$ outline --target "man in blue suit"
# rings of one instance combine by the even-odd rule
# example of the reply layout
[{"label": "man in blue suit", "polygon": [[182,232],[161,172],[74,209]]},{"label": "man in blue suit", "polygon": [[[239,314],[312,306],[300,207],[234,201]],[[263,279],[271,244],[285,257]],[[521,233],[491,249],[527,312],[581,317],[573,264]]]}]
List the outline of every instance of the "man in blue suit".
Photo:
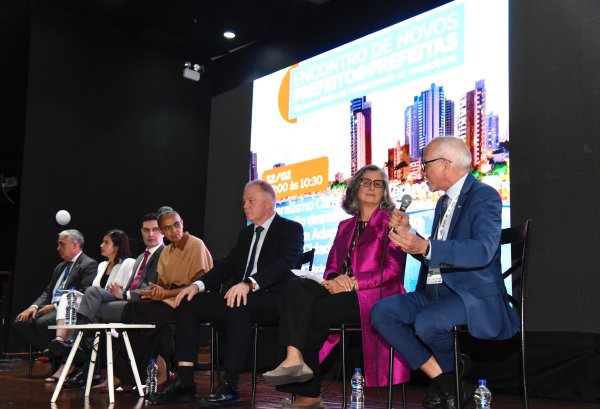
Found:
[{"label": "man in blue suit", "polygon": [[[436,205],[433,223],[433,233],[429,239],[422,238],[411,228],[408,215],[396,210],[390,221],[390,240],[422,262],[416,291],[390,297],[380,301],[371,311],[372,324],[415,370],[419,368],[433,381],[422,403],[426,409],[455,408],[457,400],[454,381],[452,328],[456,325],[467,325],[473,337],[485,339],[507,339],[515,334],[519,323],[518,315],[509,306],[501,271],[500,252],[501,220],[502,203],[498,193],[491,187],[476,180],[469,172],[471,154],[463,140],[452,137],[439,137],[432,140],[425,149],[422,165],[424,176],[430,190],[445,192]],[[463,379],[460,400],[463,405],[472,397],[472,390]]]}]

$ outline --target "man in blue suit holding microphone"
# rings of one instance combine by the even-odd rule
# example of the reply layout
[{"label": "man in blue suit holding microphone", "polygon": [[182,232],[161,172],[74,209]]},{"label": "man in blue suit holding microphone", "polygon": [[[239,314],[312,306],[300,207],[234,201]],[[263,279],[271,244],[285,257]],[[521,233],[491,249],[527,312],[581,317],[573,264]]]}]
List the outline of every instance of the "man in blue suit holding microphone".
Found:
[{"label": "man in blue suit holding microphone", "polygon": [[[457,403],[454,378],[452,329],[456,325],[467,325],[471,334],[477,338],[498,340],[512,337],[517,331],[519,318],[509,305],[501,271],[500,252],[501,220],[502,202],[496,190],[476,180],[469,172],[471,155],[463,140],[453,137],[436,137],[425,148],[422,164],[424,176],[430,190],[445,192],[436,205],[431,236],[428,240],[420,236],[411,228],[408,215],[396,209],[390,221],[390,240],[422,262],[416,290],[410,293],[389,297],[376,304],[371,313],[372,324],[414,369],[420,369],[433,381],[422,403],[426,409],[454,409]],[[460,402],[463,406],[472,397],[472,388],[462,379]]]}]

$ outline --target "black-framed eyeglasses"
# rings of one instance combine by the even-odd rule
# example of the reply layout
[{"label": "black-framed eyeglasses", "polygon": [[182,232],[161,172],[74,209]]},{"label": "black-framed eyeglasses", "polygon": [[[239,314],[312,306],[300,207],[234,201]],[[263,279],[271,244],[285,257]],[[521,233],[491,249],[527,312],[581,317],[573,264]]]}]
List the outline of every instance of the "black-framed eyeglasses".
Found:
[{"label": "black-framed eyeglasses", "polygon": [[421,164],[421,168],[422,172],[425,172],[427,168],[427,165],[433,162],[440,160],[445,160],[451,163],[452,162],[442,157],[440,157],[438,158],[427,161],[422,162]]},{"label": "black-framed eyeglasses", "polygon": [[376,188],[380,189],[384,188],[385,184],[385,180],[372,180],[368,178],[361,178],[360,181],[360,185],[367,188],[371,186],[372,185]]}]

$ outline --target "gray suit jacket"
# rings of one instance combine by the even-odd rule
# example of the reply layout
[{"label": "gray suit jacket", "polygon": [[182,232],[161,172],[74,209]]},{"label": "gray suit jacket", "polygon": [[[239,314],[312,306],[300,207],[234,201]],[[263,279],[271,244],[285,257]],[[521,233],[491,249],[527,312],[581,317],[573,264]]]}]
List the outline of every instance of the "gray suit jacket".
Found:
[{"label": "gray suit jacket", "polygon": [[144,253],[140,254],[135,261],[130,279],[125,288],[125,291],[129,291],[130,300],[140,300],[140,294],[139,290],[148,288],[150,282],[156,283],[158,278],[157,275],[157,267],[159,258],[165,246],[161,245],[150,257],[147,262],[142,275],[141,281],[136,290],[130,291],[129,289],[134,279],[139,266],[143,259]]},{"label": "gray suit jacket", "polygon": [[[64,288],[68,288],[74,286],[78,291],[85,292],[86,288],[90,286],[97,273],[98,264],[97,261],[89,257],[85,253],[81,253],[72,267],[69,279]],[[44,291],[32,304],[41,308],[51,302],[53,295],[54,288],[63,271],[66,267],[67,262],[63,261],[55,267],[51,281],[47,286]]]}]

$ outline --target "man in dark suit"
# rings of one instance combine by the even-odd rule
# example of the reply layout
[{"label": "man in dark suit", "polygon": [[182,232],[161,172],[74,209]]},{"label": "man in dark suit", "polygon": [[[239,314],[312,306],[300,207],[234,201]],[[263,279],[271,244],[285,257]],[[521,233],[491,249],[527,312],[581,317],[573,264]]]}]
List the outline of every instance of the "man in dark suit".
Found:
[{"label": "man in dark suit", "polygon": [[59,233],[57,250],[60,256],[64,260],[55,267],[51,280],[42,294],[33,302],[31,306],[18,315],[13,325],[14,332],[21,340],[33,345],[41,351],[47,348],[52,334],[47,327],[56,324],[56,309],[62,291],[74,286],[79,291],[84,292],[92,283],[97,273],[98,263],[82,252],[84,243],[83,235],[78,230],[66,230]]},{"label": "man in dark suit", "polygon": [[[215,321],[224,323],[227,331],[224,366],[226,374],[214,392],[200,402],[205,406],[225,406],[238,402],[240,398],[237,384],[239,373],[243,371],[251,342],[251,323],[278,324],[277,308],[282,282],[295,276],[290,270],[297,265],[303,250],[303,227],[296,222],[280,217],[275,211],[276,194],[269,184],[261,180],[255,180],[246,185],[243,195],[243,207],[247,220],[252,223],[240,232],[235,246],[225,258],[197,281],[179,293],[176,299],[176,360],[178,364],[178,378],[159,393],[147,395],[146,399],[153,403],[183,402],[195,400],[196,388],[193,376],[193,367],[197,356],[198,322]],[[218,292],[206,292],[206,290],[218,287],[228,280],[236,284],[230,287],[224,295]]]},{"label": "man in dark suit", "polygon": [[[419,368],[433,381],[422,403],[426,409],[448,409],[456,407],[452,329],[456,325],[467,325],[471,334],[477,338],[502,340],[512,337],[518,328],[518,316],[509,306],[500,264],[500,247],[502,203],[498,191],[476,180],[469,172],[471,155],[463,140],[452,137],[437,137],[425,148],[422,167],[430,191],[446,191],[437,204],[433,221],[434,231],[429,239],[422,238],[410,227],[408,215],[396,210],[390,221],[390,240],[422,262],[416,291],[386,298],[372,308],[371,319],[374,326],[414,369]],[[463,379],[460,399],[463,405],[472,397],[472,389]]]},{"label": "man in dark suit", "polygon": [[140,299],[140,290],[149,288],[151,282],[157,283],[157,270],[158,260],[164,247],[163,241],[164,237],[158,226],[156,213],[150,213],[143,216],[141,231],[146,250],[138,256],[133,266],[133,270],[129,282],[124,286],[118,283],[111,284],[105,289],[98,287],[88,287],[82,299],[78,311],[78,323],[103,322],[119,322],[127,301]]}]

